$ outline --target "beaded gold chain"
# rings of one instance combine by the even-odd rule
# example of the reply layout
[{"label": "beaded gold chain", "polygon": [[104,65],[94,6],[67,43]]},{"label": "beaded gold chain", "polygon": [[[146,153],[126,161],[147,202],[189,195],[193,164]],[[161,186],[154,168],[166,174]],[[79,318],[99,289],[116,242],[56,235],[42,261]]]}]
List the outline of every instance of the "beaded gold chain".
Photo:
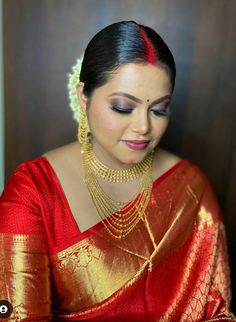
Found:
[{"label": "beaded gold chain", "polygon": [[[109,168],[99,161],[94,153],[93,153],[91,144],[86,144],[82,155],[85,172],[85,176],[84,180],[89,192],[91,198],[100,217],[101,218],[105,228],[111,236],[117,239],[121,239],[128,235],[136,226],[143,216],[151,195],[152,175],[153,152],[150,153],[143,161],[129,169],[119,169],[117,170]],[[120,202],[112,199],[104,192],[99,183],[97,176],[102,178],[104,180],[115,183],[126,182],[133,180],[141,176],[137,191],[130,201],[126,202]]]},{"label": "beaded gold chain", "polygon": [[98,160],[92,149],[88,153],[87,157],[93,169],[97,176],[101,177],[102,179],[106,181],[118,183],[127,182],[134,180],[141,176],[150,168],[152,160],[152,155],[150,154],[144,160],[128,169],[112,169],[103,164],[100,160]]}]

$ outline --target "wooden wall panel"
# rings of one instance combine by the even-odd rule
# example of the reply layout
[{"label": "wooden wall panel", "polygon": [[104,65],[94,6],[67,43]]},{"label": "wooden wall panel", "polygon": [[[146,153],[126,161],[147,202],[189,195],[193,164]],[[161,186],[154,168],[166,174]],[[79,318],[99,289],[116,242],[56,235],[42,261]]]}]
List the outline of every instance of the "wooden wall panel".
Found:
[{"label": "wooden wall panel", "polygon": [[[6,177],[8,177],[14,168],[22,161],[33,158],[52,148],[70,142],[76,138],[76,126],[72,119],[68,104],[66,85],[67,80],[66,76],[77,57],[81,55],[89,39],[99,30],[110,23],[121,20],[133,20],[149,25],[158,31],[168,43],[174,54],[177,65],[177,80],[173,103],[173,116],[167,133],[161,145],[196,163],[205,171],[213,185],[220,201],[227,229],[234,288],[234,295],[236,291],[236,259],[235,255],[236,217],[236,116],[236,43],[235,39],[236,21],[236,0],[177,0],[151,0],[147,1],[139,0],[39,0],[4,0],[4,36],[6,143]],[[236,312],[236,302],[232,303]]]}]

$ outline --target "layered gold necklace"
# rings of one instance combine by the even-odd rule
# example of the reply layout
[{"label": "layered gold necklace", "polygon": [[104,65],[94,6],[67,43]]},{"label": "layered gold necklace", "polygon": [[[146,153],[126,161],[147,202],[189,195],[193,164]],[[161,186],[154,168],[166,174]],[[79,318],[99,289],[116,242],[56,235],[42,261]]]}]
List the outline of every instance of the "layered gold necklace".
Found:
[{"label": "layered gold necklace", "polygon": [[[128,235],[137,225],[143,216],[151,196],[152,184],[152,166],[154,153],[152,152],[141,162],[128,169],[111,169],[98,160],[92,149],[92,145],[87,143],[83,150],[82,156],[85,173],[85,177],[84,179],[91,198],[98,213],[106,229],[111,236],[117,239],[121,239]],[[115,183],[125,183],[137,179],[141,176],[137,191],[130,201],[122,202],[114,200],[106,193],[104,191],[99,183],[98,177],[105,181]]]}]

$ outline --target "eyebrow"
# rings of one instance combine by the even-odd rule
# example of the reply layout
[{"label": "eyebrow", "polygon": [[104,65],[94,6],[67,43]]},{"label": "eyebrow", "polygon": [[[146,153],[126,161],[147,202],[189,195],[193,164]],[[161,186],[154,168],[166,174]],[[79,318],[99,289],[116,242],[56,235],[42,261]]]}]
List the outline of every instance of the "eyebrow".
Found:
[{"label": "eyebrow", "polygon": [[[109,95],[110,96],[121,96],[126,97],[138,103],[142,103],[143,101],[136,97],[130,94],[123,92],[115,92]],[[170,95],[166,95],[164,96],[163,96],[155,100],[151,103],[150,103],[149,107],[152,107],[157,104],[163,101],[169,99],[170,101],[171,97]]]}]

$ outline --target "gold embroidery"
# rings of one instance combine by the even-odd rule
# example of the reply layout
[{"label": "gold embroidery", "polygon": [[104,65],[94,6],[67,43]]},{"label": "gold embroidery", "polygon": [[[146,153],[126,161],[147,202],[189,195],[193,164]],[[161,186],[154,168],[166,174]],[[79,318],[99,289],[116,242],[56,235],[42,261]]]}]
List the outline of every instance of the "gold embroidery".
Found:
[{"label": "gold embroidery", "polygon": [[[147,210],[145,222],[140,222],[136,229],[125,239],[121,241],[112,241],[103,229],[52,257],[53,272],[55,287],[57,291],[58,305],[63,313],[63,309],[68,312],[79,311],[76,316],[84,315],[94,310],[98,310],[102,307],[115,300],[128,287],[137,281],[142,275],[145,272],[153,270],[160,261],[171,252],[182,244],[193,230],[194,214],[196,211],[196,203],[194,198],[184,189],[180,189],[181,197],[178,202],[174,201],[175,189],[180,188],[180,183],[183,179],[182,170],[176,173],[173,185],[167,180],[160,183],[157,190],[155,190],[152,201]],[[199,187],[195,194],[197,196],[202,191]],[[184,231],[182,228],[183,221],[185,226]],[[158,204],[153,201],[158,199]],[[155,204],[154,209],[152,206],[153,202]],[[70,317],[75,316],[68,313]],[[160,217],[156,215],[160,213]]]},{"label": "gold embroidery", "polygon": [[62,269],[66,273],[70,273],[74,272],[76,268],[87,268],[87,267],[92,260],[99,260],[101,253],[101,251],[92,245],[91,245],[87,243],[78,247],[77,249],[70,250],[62,255],[59,255],[58,258],[59,269]]},{"label": "gold embroidery", "polygon": [[[113,243],[108,239],[105,231],[101,230],[52,258],[55,263],[54,278],[59,300],[58,305],[61,311],[67,311],[68,313],[58,313],[57,317],[80,317],[97,311],[115,301],[121,296],[124,291],[138,281],[149,270],[150,274],[164,257],[174,252],[175,248],[181,246],[188,236],[192,233],[190,243],[183,259],[183,276],[179,275],[178,292],[161,318],[158,317],[158,321],[166,322],[176,321],[176,317],[183,322],[200,320],[203,316],[212,280],[212,269],[216,255],[217,225],[206,214],[212,207],[203,201],[204,208],[197,209],[202,195],[202,180],[187,189],[179,189],[177,193],[178,199],[174,199],[175,195],[174,186],[162,184],[160,189],[156,191],[146,215],[146,230],[144,223],[140,223],[136,230],[122,242]],[[157,214],[168,220],[164,221],[164,233],[160,239],[161,226],[157,220]],[[66,270],[71,274],[64,274]],[[178,180],[181,181],[181,173]],[[93,256],[93,252],[98,255]],[[156,228],[158,222],[158,230]]]},{"label": "gold embroidery", "polygon": [[26,235],[22,235],[0,234],[0,255],[1,259],[0,294],[0,298],[8,300],[13,305],[13,311],[11,316],[7,321],[20,321],[26,318],[31,318],[31,321],[50,317],[51,296],[50,292],[49,269],[49,265],[47,251],[47,244],[44,238],[40,236]]},{"label": "gold embroidery", "polygon": [[[72,247],[52,257],[55,287],[58,291],[59,307],[72,312],[79,309],[88,308],[106,299],[116,292],[133,278],[140,269],[142,267],[146,266],[146,260],[135,253],[135,248],[133,253],[125,252],[126,241],[120,241],[119,248],[115,245],[118,243],[110,244],[108,240],[100,239],[96,234],[91,237],[78,243]],[[135,246],[135,241],[133,240],[130,242]],[[71,297],[71,301],[67,300]],[[107,250],[104,253],[103,249]]]}]

